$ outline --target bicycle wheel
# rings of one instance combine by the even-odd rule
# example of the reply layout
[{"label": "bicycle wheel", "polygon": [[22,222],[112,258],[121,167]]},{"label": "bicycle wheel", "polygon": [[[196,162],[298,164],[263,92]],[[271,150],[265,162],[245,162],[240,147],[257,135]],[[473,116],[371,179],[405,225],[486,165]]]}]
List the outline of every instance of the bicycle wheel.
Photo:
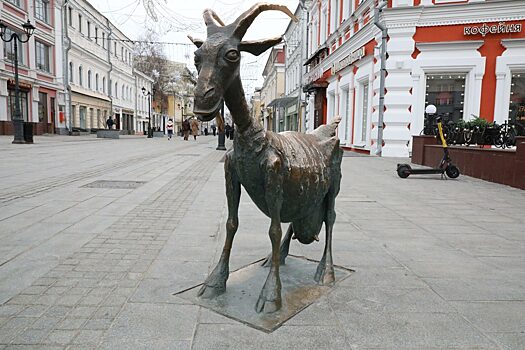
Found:
[{"label": "bicycle wheel", "polygon": [[505,144],[507,148],[514,147],[516,144],[516,135],[517,137],[516,131],[514,127],[510,127],[507,133],[507,135]]}]

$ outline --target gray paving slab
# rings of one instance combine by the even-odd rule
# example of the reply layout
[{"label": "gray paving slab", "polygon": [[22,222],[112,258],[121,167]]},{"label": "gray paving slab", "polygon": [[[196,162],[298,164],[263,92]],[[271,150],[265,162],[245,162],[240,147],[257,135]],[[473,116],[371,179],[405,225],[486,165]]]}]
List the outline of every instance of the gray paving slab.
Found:
[{"label": "gray paving slab", "polygon": [[[200,283],[218,260],[224,240],[226,215],[222,155],[214,150],[216,139],[202,137],[196,142],[173,141],[128,137],[117,140],[98,140],[92,137],[35,137],[35,147],[21,149],[0,136],[0,162],[11,165],[0,169],[3,186],[0,190],[0,295],[0,348],[59,349],[165,349],[524,349],[523,305],[525,285],[525,219],[522,214],[525,192],[467,177],[442,182],[439,177],[401,180],[395,173],[396,164],[407,160],[366,157],[344,157],[342,187],[336,203],[337,216],[333,245],[335,263],[356,269],[352,276],[269,335],[262,333],[171,295],[174,291]],[[269,252],[268,222],[243,191],[240,206],[240,224],[232,250],[230,271],[266,256]],[[82,188],[95,180],[147,181],[135,190]],[[291,253],[319,260],[325,239],[321,233],[321,243],[304,246],[292,241]],[[118,160],[93,154],[119,154]]]}]

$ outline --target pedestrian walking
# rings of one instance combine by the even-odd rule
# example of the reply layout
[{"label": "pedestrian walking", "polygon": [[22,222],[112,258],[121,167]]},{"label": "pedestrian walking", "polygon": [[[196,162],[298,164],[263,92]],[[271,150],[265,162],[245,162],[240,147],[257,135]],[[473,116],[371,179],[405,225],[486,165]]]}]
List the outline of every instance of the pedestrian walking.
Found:
[{"label": "pedestrian walking", "polygon": [[109,116],[106,122],[106,125],[108,129],[112,129],[112,127],[114,123],[114,122],[111,116]]},{"label": "pedestrian walking", "polygon": [[214,124],[211,126],[212,130],[213,136],[216,136],[216,125]]},{"label": "pedestrian walking", "polygon": [[234,138],[234,136],[235,128],[233,124],[230,131],[230,139],[233,140]]},{"label": "pedestrian walking", "polygon": [[199,124],[197,119],[195,118],[193,118],[191,122],[191,131],[194,138],[195,141],[196,139],[199,134]]},{"label": "pedestrian walking", "polygon": [[204,131],[205,136],[209,135],[208,134],[208,128],[206,127],[205,126]]},{"label": "pedestrian walking", "polygon": [[190,131],[190,124],[188,120],[189,119],[185,119],[182,124],[182,129],[185,142],[186,141],[188,141],[188,139]]},{"label": "pedestrian walking", "polygon": [[228,139],[230,137],[231,127],[227,122],[225,128],[225,130],[224,128],[226,138]]},{"label": "pedestrian walking", "polygon": [[166,126],[166,127],[168,134],[168,140],[171,140],[173,136],[174,127],[173,120],[170,118],[167,123]]}]

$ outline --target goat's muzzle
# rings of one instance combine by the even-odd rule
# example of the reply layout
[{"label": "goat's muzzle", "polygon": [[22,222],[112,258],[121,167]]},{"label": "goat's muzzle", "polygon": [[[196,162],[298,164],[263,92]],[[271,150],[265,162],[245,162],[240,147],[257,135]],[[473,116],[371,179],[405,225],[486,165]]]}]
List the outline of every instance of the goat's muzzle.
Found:
[{"label": "goat's muzzle", "polygon": [[204,121],[210,121],[215,118],[217,114],[223,105],[223,98],[219,99],[215,106],[212,107],[208,109],[199,109],[197,101],[195,103],[194,109],[193,111],[199,120]]}]

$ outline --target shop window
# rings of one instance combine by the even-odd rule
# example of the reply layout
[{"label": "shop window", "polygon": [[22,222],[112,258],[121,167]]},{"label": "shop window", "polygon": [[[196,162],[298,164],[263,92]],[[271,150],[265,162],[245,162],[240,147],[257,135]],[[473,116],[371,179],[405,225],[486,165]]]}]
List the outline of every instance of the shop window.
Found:
[{"label": "shop window", "polygon": [[37,69],[47,72],[51,72],[50,65],[50,47],[47,45],[43,43],[37,41],[35,42],[36,54],[36,63]]},{"label": "shop window", "polygon": [[368,109],[369,101],[369,82],[365,82],[362,86],[362,100],[361,127],[361,140],[362,142],[366,142],[367,138],[368,126],[368,113],[369,107]]},{"label": "shop window", "polygon": [[[28,120],[28,93],[23,91],[19,91],[20,111],[23,120],[26,121]],[[9,90],[8,109],[9,113],[9,117],[12,119],[14,115],[15,111],[15,91],[13,90]]]},{"label": "shop window", "polygon": [[[14,40],[13,40],[9,42],[4,42],[4,59],[8,60],[9,61],[14,62],[15,58],[14,44]],[[19,65],[25,65],[25,61],[24,52],[22,45],[19,43],[17,46],[17,55]],[[4,38],[9,39],[13,33],[16,33],[8,27],[6,28],[5,29],[5,33]],[[17,32],[18,35],[22,36],[22,34]]]},{"label": "shop window", "polygon": [[49,23],[49,0],[35,0],[35,17],[40,20],[45,21],[43,22]]},{"label": "shop window", "polygon": [[426,98],[425,105],[434,104],[437,108],[437,115],[456,122],[463,118],[466,74],[426,74]]},{"label": "shop window", "polygon": [[344,114],[343,118],[345,122],[344,125],[344,140],[348,142],[348,131],[350,126],[349,125],[350,110],[349,109],[350,105],[349,96],[349,92],[348,88],[344,88],[346,89],[342,89],[342,101],[343,105],[341,109],[342,110]]},{"label": "shop window", "polygon": [[38,112],[39,122],[43,123],[47,123],[48,119],[48,113],[47,94],[45,93],[39,92]]},{"label": "shop window", "polygon": [[511,85],[511,91],[509,121],[521,124],[525,129],[525,72],[512,74]]}]

